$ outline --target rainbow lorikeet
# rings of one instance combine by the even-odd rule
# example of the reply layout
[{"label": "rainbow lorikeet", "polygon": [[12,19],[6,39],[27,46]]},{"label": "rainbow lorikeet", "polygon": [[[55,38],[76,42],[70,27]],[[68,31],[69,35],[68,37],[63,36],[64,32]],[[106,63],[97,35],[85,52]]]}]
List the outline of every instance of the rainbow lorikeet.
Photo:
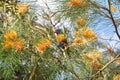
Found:
[{"label": "rainbow lorikeet", "polygon": [[64,49],[65,47],[66,45],[67,47],[67,37],[62,33],[61,29],[56,29],[55,32],[57,34],[56,37],[58,43],[58,47],[60,47]]}]

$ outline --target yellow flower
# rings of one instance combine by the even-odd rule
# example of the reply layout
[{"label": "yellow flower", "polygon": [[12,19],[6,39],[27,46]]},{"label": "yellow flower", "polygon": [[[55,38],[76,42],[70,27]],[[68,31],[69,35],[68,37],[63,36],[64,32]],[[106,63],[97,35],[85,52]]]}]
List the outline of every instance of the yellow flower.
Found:
[{"label": "yellow flower", "polygon": [[116,74],[115,76],[114,74],[113,80],[120,80],[120,74]]},{"label": "yellow flower", "polygon": [[75,37],[80,37],[80,35],[79,31],[75,31],[74,34]]},{"label": "yellow flower", "polygon": [[35,45],[38,51],[41,52],[45,50],[45,49],[51,45],[51,41],[44,38],[42,39],[40,39],[39,42],[38,41]]},{"label": "yellow flower", "polygon": [[6,49],[14,47],[14,42],[13,42],[9,40],[4,40],[2,44],[4,49]]},{"label": "yellow flower", "polygon": [[85,26],[86,22],[86,20],[82,18],[80,18],[76,20],[76,22],[78,25]]},{"label": "yellow flower", "polygon": [[102,59],[102,53],[99,51],[95,49],[89,52],[90,53],[86,53],[84,54],[83,52],[83,58],[85,58],[86,62],[86,64],[91,65],[89,66],[93,69],[92,70],[96,72],[97,71],[102,68],[102,64],[98,62],[97,58],[98,59]]},{"label": "yellow flower", "polygon": [[39,52],[40,52],[46,49],[46,46],[42,44],[36,44],[36,47]]},{"label": "yellow flower", "polygon": [[99,50],[95,50],[95,49],[89,52],[90,53],[83,54],[83,57],[90,61],[94,61],[98,59],[101,59],[102,58],[102,54]]},{"label": "yellow flower", "polygon": [[93,30],[87,27],[83,27],[85,28],[80,29],[81,35],[86,38],[91,39],[96,39],[97,38],[97,34],[94,33]]},{"label": "yellow flower", "polygon": [[[119,57],[116,61],[115,59],[115,63],[119,65],[120,65],[120,59]],[[109,60],[113,60],[115,58],[112,56],[111,55]]]},{"label": "yellow flower", "polygon": [[101,69],[103,65],[97,61],[93,61],[93,63],[92,61],[90,65],[92,69],[92,70],[96,72],[100,70]]},{"label": "yellow flower", "polygon": [[91,29],[87,27],[82,27],[84,28],[81,28],[77,31],[74,32],[75,39],[73,40],[73,44],[71,45],[77,45],[75,44],[79,42],[80,44],[83,43],[81,44],[85,43],[83,44],[96,40],[97,38],[97,34]]},{"label": "yellow flower", "polygon": [[18,9],[18,13],[24,13],[28,11],[29,7],[30,7],[28,3],[20,3],[22,4],[17,4],[16,8]]},{"label": "yellow flower", "polygon": [[4,38],[7,40],[13,40],[17,38],[17,34],[16,31],[12,30],[9,31],[4,34]]},{"label": "yellow flower", "polygon": [[20,39],[17,39],[15,43],[15,45],[14,45],[17,50],[22,50],[24,46],[24,41]]},{"label": "yellow flower", "polygon": [[116,62],[119,66],[120,64],[120,59],[116,60]]},{"label": "yellow flower", "polygon": [[77,43],[82,43],[83,41],[83,39],[78,37],[74,39],[74,42]]},{"label": "yellow flower", "polygon": [[81,45],[85,45],[83,44],[87,43],[87,40],[84,38],[76,37],[73,41],[72,46]]},{"label": "yellow flower", "polygon": [[116,7],[112,5],[110,5],[110,8],[112,12],[115,12],[116,11]]},{"label": "yellow flower", "polygon": [[87,39],[87,40],[96,39],[97,39],[97,34],[91,29],[87,27],[84,27],[80,29],[74,33],[74,36],[77,37],[83,37]]}]

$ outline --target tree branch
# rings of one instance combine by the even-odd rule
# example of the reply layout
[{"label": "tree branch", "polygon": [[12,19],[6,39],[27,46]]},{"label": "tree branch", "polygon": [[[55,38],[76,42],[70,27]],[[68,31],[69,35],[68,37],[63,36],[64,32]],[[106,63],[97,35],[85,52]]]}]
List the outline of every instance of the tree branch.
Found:
[{"label": "tree branch", "polygon": [[105,69],[112,63],[119,58],[117,57],[120,57],[120,54],[118,54],[115,58],[110,61],[105,65],[97,72],[93,75],[89,77],[91,78],[95,77],[97,75]]},{"label": "tree branch", "polygon": [[36,64],[33,69],[31,74],[30,75],[29,80],[33,80],[32,79],[35,74],[35,72],[37,68],[38,64]]},{"label": "tree branch", "polygon": [[108,0],[109,11],[108,11],[110,15],[111,19],[115,29],[115,31],[120,41],[120,36],[119,32],[117,28],[117,26],[115,22],[114,18],[111,11],[111,5],[110,0]]}]

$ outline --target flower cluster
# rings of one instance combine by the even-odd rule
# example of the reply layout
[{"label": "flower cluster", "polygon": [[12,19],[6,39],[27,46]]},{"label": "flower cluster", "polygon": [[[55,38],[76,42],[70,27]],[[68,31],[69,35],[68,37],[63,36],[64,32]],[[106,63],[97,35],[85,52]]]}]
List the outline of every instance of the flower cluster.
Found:
[{"label": "flower cluster", "polygon": [[79,45],[83,45],[87,43],[87,40],[84,38],[76,37],[73,41],[72,46]]},{"label": "flower cluster", "polygon": [[74,38],[73,43],[77,45],[86,43],[92,40],[97,39],[97,34],[91,29],[87,27],[84,27],[80,29],[74,33],[75,39]]},{"label": "flower cluster", "polygon": [[95,49],[91,51],[88,53],[82,55],[86,58],[86,59],[90,61],[94,61],[98,59],[101,59],[102,57],[102,53],[98,50]]},{"label": "flower cluster", "polygon": [[99,71],[102,67],[103,65],[97,61],[94,61],[90,63],[90,65],[93,71],[95,72]]},{"label": "flower cluster", "polygon": [[22,4],[17,4],[16,9],[17,7],[18,12],[17,10],[17,13],[24,13],[28,11],[29,7],[30,7],[28,3],[20,3]]},{"label": "flower cluster", "polygon": [[81,29],[80,28],[81,35],[86,38],[91,39],[89,38],[96,39],[97,37],[97,36],[92,30],[92,29],[85,27]]},{"label": "flower cluster", "polygon": [[[120,65],[120,59],[119,57],[116,61],[115,59],[115,63],[118,65]],[[113,60],[115,57],[112,56],[111,55],[109,60]]]},{"label": "flower cluster", "polygon": [[35,46],[39,52],[41,52],[45,50],[46,48],[50,46],[52,42],[49,40],[45,38],[43,38],[39,40],[35,45]]},{"label": "flower cluster", "polygon": [[18,36],[16,32],[17,31],[11,30],[7,32],[4,34],[4,39],[2,44],[4,49],[13,48],[17,49],[15,50],[19,50],[23,49],[24,45],[24,41],[22,39],[18,38]]},{"label": "flower cluster", "polygon": [[95,49],[89,52],[90,53],[83,54],[83,56],[87,61],[88,63],[86,64],[89,64],[94,71],[98,71],[102,66],[101,62],[100,64],[98,60],[98,59],[102,59],[102,53],[98,50]]},{"label": "flower cluster", "polygon": [[120,78],[120,74],[116,74],[115,76],[114,74],[113,80],[119,80]]},{"label": "flower cluster", "polygon": [[86,5],[86,1],[84,0],[70,0],[68,3],[68,5],[73,7],[74,6],[85,6]]},{"label": "flower cluster", "polygon": [[81,36],[88,39],[96,39],[97,37],[96,33],[91,29],[87,27],[84,27],[80,29],[74,33],[74,36],[77,37],[81,37]]}]

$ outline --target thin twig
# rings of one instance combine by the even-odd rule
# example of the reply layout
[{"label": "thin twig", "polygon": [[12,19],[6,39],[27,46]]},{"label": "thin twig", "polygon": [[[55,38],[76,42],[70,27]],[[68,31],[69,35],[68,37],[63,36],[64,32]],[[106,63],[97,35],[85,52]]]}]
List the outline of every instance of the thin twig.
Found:
[{"label": "thin twig", "polygon": [[38,63],[40,59],[42,60],[40,56],[35,63],[35,64],[30,75],[29,80],[33,80],[33,78],[35,75],[35,73],[38,67]]},{"label": "thin twig", "polygon": [[36,64],[33,68],[32,73],[30,75],[29,80],[32,80],[33,76],[34,77],[36,69],[37,69],[38,63],[36,63]]},{"label": "thin twig", "polygon": [[119,58],[117,57],[120,57],[120,54],[118,54],[115,58],[110,61],[105,65],[97,72],[95,74],[89,77],[91,77],[92,78],[99,74],[101,72],[105,69],[112,63]]}]

